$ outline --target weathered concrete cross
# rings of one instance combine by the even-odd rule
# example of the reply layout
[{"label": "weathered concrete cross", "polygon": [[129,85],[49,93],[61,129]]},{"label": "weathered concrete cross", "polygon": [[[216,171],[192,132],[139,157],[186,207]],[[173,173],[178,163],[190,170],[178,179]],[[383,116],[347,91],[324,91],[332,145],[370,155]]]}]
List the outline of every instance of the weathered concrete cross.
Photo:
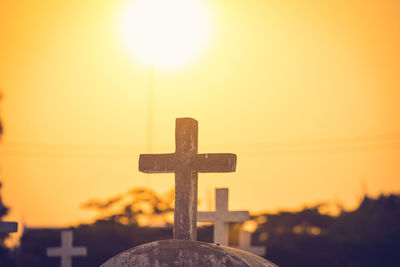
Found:
[{"label": "weathered concrete cross", "polygon": [[239,245],[237,248],[260,256],[264,256],[266,251],[266,248],[262,246],[251,246],[251,233],[247,231],[242,229],[239,233]]},{"label": "weathered concrete cross", "polygon": [[46,252],[48,257],[61,257],[61,267],[71,267],[72,265],[72,257],[75,256],[85,256],[87,255],[87,251],[86,247],[73,247],[73,232],[71,231],[62,231],[61,236],[61,247],[57,247],[47,248]]},{"label": "weathered concrete cross", "polygon": [[147,173],[175,173],[175,202],[174,223],[173,238],[178,239],[196,240],[197,225],[197,200],[198,172],[234,172],[236,165],[236,154],[198,154],[198,125],[197,121],[191,118],[178,118],[176,121],[175,135],[176,149],[175,153],[167,154],[144,154],[140,155],[139,164],[139,171]]},{"label": "weathered concrete cross", "polygon": [[228,188],[216,188],[216,212],[198,212],[198,222],[214,222],[214,243],[226,246],[228,246],[229,230],[229,222],[243,222],[249,220],[249,211],[228,211]]}]

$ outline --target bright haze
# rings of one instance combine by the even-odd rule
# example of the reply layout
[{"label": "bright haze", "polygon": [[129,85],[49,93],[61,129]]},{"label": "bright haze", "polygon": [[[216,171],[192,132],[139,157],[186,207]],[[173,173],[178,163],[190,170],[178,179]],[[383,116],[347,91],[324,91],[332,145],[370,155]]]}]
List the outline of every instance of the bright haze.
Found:
[{"label": "bright haze", "polygon": [[[174,185],[173,174],[148,175],[138,172],[138,155],[146,152],[146,139],[148,135],[148,90],[150,82],[154,89],[152,115],[152,153],[174,152],[175,117],[193,117],[199,121],[199,152],[237,153],[237,172],[224,174],[199,174],[199,188],[200,210],[213,208],[214,187],[229,187],[230,209],[274,212],[284,209],[294,210],[323,201],[340,204],[349,209],[357,205],[364,193],[373,195],[400,191],[400,78],[400,26],[398,1],[360,1],[264,0],[244,1],[234,0],[210,1],[163,1],[161,10],[159,5],[147,6],[140,1],[114,1],[46,0],[26,1],[4,0],[0,2],[0,86],[2,90],[1,115],[5,130],[0,145],[2,194],[3,200],[12,210],[6,219],[24,222],[30,226],[63,226],[91,220],[95,214],[80,208],[81,203],[93,198],[106,199],[139,186],[149,187],[160,193],[169,191]],[[155,70],[149,82],[149,65]]]}]

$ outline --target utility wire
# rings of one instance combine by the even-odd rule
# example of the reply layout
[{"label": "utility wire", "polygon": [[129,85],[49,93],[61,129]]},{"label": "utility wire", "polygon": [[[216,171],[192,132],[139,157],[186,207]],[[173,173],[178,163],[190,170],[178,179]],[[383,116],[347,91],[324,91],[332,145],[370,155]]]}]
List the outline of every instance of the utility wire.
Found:
[{"label": "utility wire", "polygon": [[[255,143],[247,144],[218,144],[212,145],[208,144],[207,147],[212,147],[219,150],[232,150],[232,148],[239,152],[241,156],[259,157],[281,155],[302,154],[341,153],[363,151],[371,151],[393,149],[399,150],[400,146],[400,134],[382,134],[378,135],[322,139],[302,140],[283,142]],[[128,145],[129,146],[85,145],[49,144],[36,143],[8,142],[0,145],[0,153],[4,156],[46,157],[78,157],[101,158],[135,158],[146,149],[145,147]]]}]

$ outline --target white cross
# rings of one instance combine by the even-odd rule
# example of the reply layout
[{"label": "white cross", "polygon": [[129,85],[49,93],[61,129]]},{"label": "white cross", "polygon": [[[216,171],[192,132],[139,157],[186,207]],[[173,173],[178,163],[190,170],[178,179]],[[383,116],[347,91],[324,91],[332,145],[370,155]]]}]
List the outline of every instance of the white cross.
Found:
[{"label": "white cross", "polygon": [[87,251],[86,247],[74,247],[72,246],[73,242],[73,232],[71,231],[62,231],[61,236],[61,247],[55,247],[47,248],[47,256],[50,257],[61,257],[61,267],[71,267],[72,265],[72,257],[75,256],[85,256],[87,255]]},{"label": "white cross", "polygon": [[228,211],[228,188],[217,188],[216,191],[216,212],[198,212],[198,216],[197,218],[199,222],[214,222],[214,229],[213,242],[221,245],[228,246],[229,230],[229,222],[243,222],[249,219],[249,211]]},{"label": "white cross", "polygon": [[18,228],[18,224],[15,222],[6,222],[0,221],[0,233],[6,233],[17,232]]},{"label": "white cross", "polygon": [[260,256],[264,256],[266,251],[266,248],[261,246],[251,246],[251,233],[245,230],[240,230],[239,235],[239,245],[237,248]]}]

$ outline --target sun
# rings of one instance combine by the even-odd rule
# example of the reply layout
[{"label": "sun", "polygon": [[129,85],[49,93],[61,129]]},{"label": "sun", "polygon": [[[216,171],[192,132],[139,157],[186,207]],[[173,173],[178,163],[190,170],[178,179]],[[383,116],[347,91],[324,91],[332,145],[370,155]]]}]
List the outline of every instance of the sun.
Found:
[{"label": "sun", "polygon": [[119,27],[121,36],[128,51],[132,53],[135,58],[139,59],[142,63],[151,65],[158,68],[166,69],[177,68],[187,63],[199,53],[211,39],[211,25],[210,18],[205,7],[199,1],[195,0],[134,0],[126,5],[123,9],[120,19]]}]

